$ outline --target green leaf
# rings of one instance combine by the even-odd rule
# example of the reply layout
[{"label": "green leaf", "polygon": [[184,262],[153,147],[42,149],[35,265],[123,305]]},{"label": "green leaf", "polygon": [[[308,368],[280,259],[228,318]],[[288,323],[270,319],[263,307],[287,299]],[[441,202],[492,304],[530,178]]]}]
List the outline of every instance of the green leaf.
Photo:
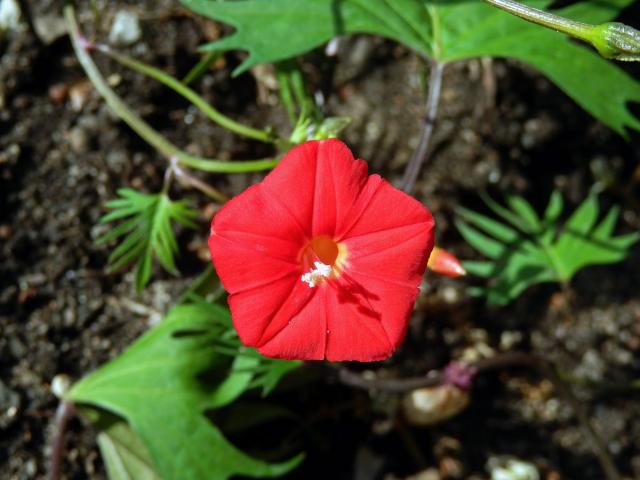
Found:
[{"label": "green leaf", "polygon": [[[207,411],[225,404],[237,397],[248,386],[245,378],[235,377],[235,381],[215,380],[226,368],[228,357],[216,354],[215,339],[228,332],[228,313],[203,301],[176,306],[160,324],[144,335],[120,356],[75,385],[68,394],[75,403],[92,405],[111,412],[125,419],[146,446],[160,476],[166,480],[193,478],[207,478],[224,479],[237,475],[256,477],[276,477],[289,471],[300,463],[302,456],[297,456],[282,463],[272,464],[250,457],[233,446],[207,416]],[[240,373],[239,365],[234,365],[235,372],[232,376]]]},{"label": "green leaf", "polygon": [[484,255],[494,259],[501,257],[507,253],[507,249],[504,244],[491,238],[490,236],[485,235],[478,230],[459,220],[455,220],[455,224],[458,230],[467,242]]},{"label": "green leaf", "polygon": [[162,480],[157,472],[152,459],[145,445],[136,434],[123,419],[104,410],[82,406],[82,413],[91,420],[98,431],[97,440],[107,472],[109,480]]},{"label": "green leaf", "polygon": [[614,263],[624,260],[628,255],[628,250],[640,237],[638,233],[616,237],[612,236],[613,228],[618,215],[618,209],[614,208],[607,214],[600,224],[596,225],[598,214],[598,203],[595,195],[591,195],[584,201],[567,221],[556,242],[553,247],[555,253],[561,260],[562,276],[566,281],[570,280],[577,271],[589,265]]},{"label": "green leaf", "polygon": [[565,227],[567,230],[577,235],[584,235],[591,231],[597,219],[599,212],[597,199],[595,195],[590,195],[575,211],[566,222]]},{"label": "green leaf", "polygon": [[[640,122],[628,108],[628,103],[640,101],[640,84],[612,63],[604,59],[589,47],[575,42],[560,34],[525,21],[480,2],[464,2],[441,2],[437,10],[442,28],[442,34],[439,39],[441,59],[449,61],[471,58],[484,55],[515,58],[529,64],[543,73],[586,110],[618,133],[625,135],[625,128],[640,129]],[[613,19],[622,9],[631,4],[633,0],[613,0],[606,2],[587,0],[566,8],[554,11],[558,15],[580,21],[598,23]],[[525,3],[540,8],[547,8],[553,2],[536,0]]]},{"label": "green leaf", "polygon": [[136,286],[139,291],[145,287],[151,277],[153,257],[170,273],[177,274],[175,259],[179,249],[172,227],[172,222],[177,222],[188,228],[197,228],[193,221],[198,213],[182,201],[171,201],[166,194],[143,194],[131,189],[121,189],[117,192],[120,198],[106,202],[106,206],[113,210],[101,219],[101,223],[107,223],[117,220],[125,220],[117,226],[98,239],[97,243],[101,245],[121,238],[121,243],[114,249],[109,258],[110,266],[115,270],[138,259],[136,277]]},{"label": "green leaf", "polygon": [[264,397],[270,394],[280,382],[284,376],[303,365],[301,361],[292,360],[265,359],[262,369],[255,378],[252,384],[253,387],[258,387],[262,389],[262,396]]},{"label": "green leaf", "polygon": [[564,202],[562,196],[559,191],[554,190],[543,215],[544,228],[540,235],[540,240],[543,244],[547,245],[551,243],[555,235],[555,232],[553,227],[560,217],[564,207]]},{"label": "green leaf", "polygon": [[516,241],[519,236],[517,231],[491,218],[463,207],[456,208],[456,212],[468,222],[479,227],[497,239],[506,243]]},{"label": "green leaf", "polygon": [[[235,26],[233,35],[203,47],[208,50],[242,49],[249,51],[249,58],[234,71],[238,74],[256,64],[283,60],[311,50],[338,35],[350,33],[368,33],[383,36],[404,44],[422,55],[446,62],[484,56],[507,57],[518,59],[541,71],[586,110],[620,134],[625,135],[625,128],[640,130],[640,122],[627,107],[632,102],[640,102],[640,85],[615,65],[599,56],[593,49],[570,40],[563,35],[525,21],[479,1],[393,0],[315,0],[311,2],[296,0],[181,0],[184,5],[201,14]],[[555,11],[559,15],[579,21],[601,23],[612,19],[634,0],[589,0]],[[539,8],[549,7],[551,0],[533,0],[526,3]]]},{"label": "green leaf", "polygon": [[491,277],[495,272],[495,267],[492,262],[480,261],[464,261],[463,265],[466,271],[470,274],[483,277]]},{"label": "green leaf", "polygon": [[525,223],[529,231],[538,231],[540,228],[540,220],[537,215],[531,204],[521,197],[515,196],[507,196],[507,203],[511,208]]},{"label": "green leaf", "polygon": [[556,225],[563,209],[562,196],[557,192],[553,192],[541,223],[537,214],[526,200],[520,197],[508,197],[509,210],[488,197],[484,198],[491,210],[515,227],[507,226],[476,212],[461,208],[457,211],[466,222],[456,219],[456,226],[467,242],[491,260],[463,263],[469,273],[489,279],[487,286],[475,291],[486,296],[489,304],[504,305],[513,300],[531,285],[546,282],[567,282],[581,269],[590,265],[614,263],[626,259],[631,246],[640,239],[640,232],[616,237],[612,235],[619,211],[617,207],[612,208],[600,223],[596,224],[598,217],[598,204],[596,196],[590,196],[576,209],[563,226]]},{"label": "green leaf", "polygon": [[185,6],[203,15],[235,26],[238,30],[232,35],[207,46],[206,50],[220,50],[243,49],[249,51],[249,56],[233,73],[238,74],[259,63],[268,63],[286,59],[308,51],[338,35],[361,32],[378,34],[395,40],[419,51],[425,51],[431,43],[431,18],[427,4],[420,0],[395,0],[391,2],[384,0],[315,0],[307,2],[296,0],[255,0],[233,1],[197,0],[181,0]]},{"label": "green leaf", "polygon": [[225,379],[217,388],[214,393],[211,400],[211,408],[219,408],[229,404],[238,398],[243,393],[247,390],[254,376],[255,369],[260,363],[260,358],[256,356],[240,355],[234,359],[230,373]]}]

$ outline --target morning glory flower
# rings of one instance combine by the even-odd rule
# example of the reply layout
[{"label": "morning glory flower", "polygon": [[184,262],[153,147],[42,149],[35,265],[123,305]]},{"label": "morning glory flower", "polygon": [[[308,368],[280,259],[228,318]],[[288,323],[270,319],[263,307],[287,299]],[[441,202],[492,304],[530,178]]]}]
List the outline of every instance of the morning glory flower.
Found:
[{"label": "morning glory flower", "polygon": [[401,344],[433,244],[434,219],[427,208],[377,175],[368,175],[367,164],[362,160],[356,160],[346,145],[335,139],[307,142],[292,149],[265,179],[231,200],[220,210],[212,221],[209,245],[214,265],[226,290],[233,321],[242,342],[267,356],[288,359],[343,361],[372,361],[386,359]]}]

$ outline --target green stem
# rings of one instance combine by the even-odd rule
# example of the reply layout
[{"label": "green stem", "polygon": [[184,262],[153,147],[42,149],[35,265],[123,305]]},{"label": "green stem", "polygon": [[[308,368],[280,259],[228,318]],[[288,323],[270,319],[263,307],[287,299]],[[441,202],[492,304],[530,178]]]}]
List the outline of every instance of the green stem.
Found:
[{"label": "green stem", "polygon": [[93,61],[87,50],[87,42],[81,34],[76,20],[74,8],[71,4],[66,4],[64,10],[64,14],[74,50],[79,61],[90,81],[111,109],[131,128],[147,142],[168,159],[174,158],[182,165],[210,172],[227,173],[243,173],[270,169],[276,164],[276,160],[270,159],[251,161],[230,162],[197,157],[189,154],[181,150],[166,139],[131,110],[109,86]]},{"label": "green stem", "polygon": [[212,106],[203,98],[190,88],[180,81],[156,68],[117,52],[105,45],[96,45],[96,50],[105,54],[119,63],[150,77],[170,88],[189,101],[204,113],[209,119],[223,127],[239,135],[268,143],[273,143],[279,141],[272,133],[262,130],[252,128],[235,121],[224,115]]},{"label": "green stem", "polygon": [[531,7],[512,0],[483,0],[487,3],[509,13],[531,22],[569,35],[591,44],[605,58],[627,61],[640,61],[640,32],[629,26],[618,22],[610,22],[594,25],[576,21],[559,16],[546,11]]},{"label": "green stem", "polygon": [[214,50],[214,51],[209,52],[188,72],[182,80],[183,85],[189,85],[199,79],[222,54],[218,51]]},{"label": "green stem", "polygon": [[182,165],[203,171],[221,173],[244,173],[269,170],[275,167],[280,159],[269,159],[231,162],[225,161],[207,159],[187,154],[183,152],[181,156],[177,158]]},{"label": "green stem", "polygon": [[174,176],[182,183],[190,187],[197,189],[218,203],[223,204],[227,202],[228,198],[220,192],[201,180],[193,176],[185,169],[178,165],[177,159],[173,158],[170,160],[171,164],[169,169]]},{"label": "green stem", "polygon": [[590,38],[586,32],[592,28],[592,25],[575,21],[538,9],[510,0],[483,0],[487,3],[526,20],[570,35],[589,42]]}]

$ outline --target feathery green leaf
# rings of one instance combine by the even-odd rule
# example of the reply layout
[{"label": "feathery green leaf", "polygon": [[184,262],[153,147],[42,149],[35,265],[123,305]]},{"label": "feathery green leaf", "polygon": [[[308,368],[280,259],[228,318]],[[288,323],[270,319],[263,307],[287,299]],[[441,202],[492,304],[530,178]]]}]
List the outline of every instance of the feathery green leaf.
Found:
[{"label": "feathery green leaf", "polygon": [[180,250],[171,223],[176,222],[188,228],[196,228],[194,221],[198,214],[183,201],[173,201],[165,194],[144,194],[131,189],[120,189],[118,192],[119,198],[106,202],[106,207],[113,210],[102,217],[101,223],[108,223],[118,220],[123,221],[97,240],[98,245],[120,239],[119,245],[111,253],[109,259],[112,269],[118,269],[137,260],[136,288],[140,291],[147,285],[151,276],[154,256],[168,273],[177,274],[175,258]]},{"label": "feathery green leaf", "polygon": [[563,209],[563,201],[559,192],[553,192],[541,222],[535,211],[525,199],[520,197],[507,197],[508,209],[486,196],[485,201],[490,209],[513,226],[508,226],[486,216],[464,208],[459,208],[456,223],[458,230],[468,243],[491,260],[487,261],[468,261],[463,263],[469,273],[489,279],[488,285],[480,290],[490,304],[504,306],[533,284],[547,282],[569,282],[576,272],[589,265],[615,263],[624,260],[628,255],[630,247],[640,239],[640,232],[614,237],[613,232],[620,210],[614,206],[601,221],[597,223],[599,210],[597,198],[589,195],[562,226],[557,225]]}]

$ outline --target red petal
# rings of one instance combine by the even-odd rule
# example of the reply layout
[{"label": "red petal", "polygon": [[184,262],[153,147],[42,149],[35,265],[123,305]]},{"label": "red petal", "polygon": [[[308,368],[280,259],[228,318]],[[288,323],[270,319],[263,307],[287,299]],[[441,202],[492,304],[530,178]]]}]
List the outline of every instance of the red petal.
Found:
[{"label": "red petal", "polygon": [[308,142],[296,147],[289,152],[274,171],[268,175],[262,185],[275,198],[290,209],[291,213],[311,237],[324,234],[333,236],[337,227],[346,217],[367,181],[367,164],[360,160],[355,161],[353,155],[346,145],[335,139],[321,141]]},{"label": "red petal", "polygon": [[394,349],[382,324],[381,318],[383,313],[377,309],[379,306],[375,299],[379,297],[352,280],[348,284],[343,277],[338,285],[331,285],[329,295],[327,299],[327,339],[326,358],[330,361],[373,361],[385,359],[391,354]]},{"label": "red petal", "polygon": [[352,218],[351,226],[340,236],[345,239],[361,235],[384,231],[406,225],[423,223],[426,230],[431,231],[434,225],[432,215],[425,206],[410,196],[399,190],[373,174],[367,182],[372,184],[362,192],[349,214]]},{"label": "red petal", "polygon": [[430,225],[422,223],[404,226],[351,238],[344,240],[348,252],[347,269],[352,269],[365,273],[369,272],[378,276],[409,283],[418,286],[425,271],[428,254],[434,242]]},{"label": "red petal", "polygon": [[382,312],[381,322],[386,333],[393,350],[397,348],[404,339],[406,332],[409,318],[419,291],[417,287],[391,281],[384,278],[375,278],[371,276],[364,276],[354,272],[351,276],[355,281],[361,284],[366,284],[370,291],[380,299],[376,301],[372,301],[373,308]]},{"label": "red petal", "polygon": [[212,235],[209,239],[209,245],[216,270],[225,289],[231,294],[268,285],[288,274],[294,274],[299,275],[300,269],[296,263],[290,262],[256,249],[255,245],[249,245],[235,241],[231,241],[219,235]]},{"label": "red petal", "polygon": [[304,234],[289,212],[279,204],[271,201],[258,185],[250,188],[241,195],[229,201],[213,219],[209,246],[214,264],[224,286],[231,293],[250,289],[258,285],[265,285],[289,273],[300,273],[297,256],[304,241]]},{"label": "red petal", "polygon": [[296,284],[301,282],[298,274],[286,276],[267,285],[260,287],[246,290],[232,294],[228,297],[228,301],[234,325],[243,344],[250,346],[258,345],[264,333],[276,314],[290,297]]},{"label": "red petal", "polygon": [[382,360],[390,356],[405,338],[409,316],[419,290],[412,286],[399,284],[354,273],[341,276],[337,288],[332,288],[335,294],[328,299],[328,333],[326,357],[329,361],[373,361]]},{"label": "red petal", "polygon": [[[264,344],[258,347],[258,351],[266,356],[287,359],[320,360],[325,357],[327,324],[326,315],[326,302],[327,288],[314,289],[309,301],[297,313],[290,317],[286,324]],[[305,285],[306,290],[311,290]]]},{"label": "red petal", "polygon": [[[284,242],[290,244],[286,251],[291,253],[291,249],[303,244],[306,234],[285,206],[280,202],[276,201],[263,190],[262,183],[251,187],[240,195],[230,200],[215,216],[211,225],[212,235],[226,235],[230,232],[252,234],[257,237]],[[249,244],[260,245],[253,239],[248,239]],[[279,250],[282,245],[280,245],[273,250]]]},{"label": "red petal", "polygon": [[433,233],[434,221],[429,211],[419,202],[383,181],[368,199],[367,205],[351,228],[345,233],[343,241],[347,248],[346,271],[355,271],[418,287],[425,270],[430,251],[433,247]]},{"label": "red petal", "polygon": [[309,238],[311,234],[311,227],[316,179],[317,157],[319,142],[307,142],[296,147],[289,151],[274,170],[268,175],[260,185],[271,200],[285,208]]}]

